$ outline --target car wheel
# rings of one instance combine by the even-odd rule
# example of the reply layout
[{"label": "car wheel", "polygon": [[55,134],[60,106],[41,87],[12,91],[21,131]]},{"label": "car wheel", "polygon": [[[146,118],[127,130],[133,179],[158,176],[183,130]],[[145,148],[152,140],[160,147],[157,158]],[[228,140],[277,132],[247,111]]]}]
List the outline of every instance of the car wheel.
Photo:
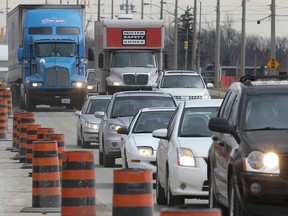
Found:
[{"label": "car wheel", "polygon": [[113,157],[108,156],[105,152],[104,150],[103,153],[103,163],[104,167],[115,167],[115,158]]},{"label": "car wheel", "polygon": [[162,205],[167,205],[167,199],[165,195],[165,191],[163,187],[161,186],[158,175],[158,173],[156,170],[156,198],[157,204]]},{"label": "car wheel", "polygon": [[167,172],[166,184],[167,190],[166,189],[167,197],[166,195],[167,199],[167,204],[168,206],[183,205],[185,200],[183,196],[173,196],[171,192],[171,188],[170,184],[169,173]]},{"label": "car wheel", "polygon": [[90,142],[85,141],[84,138],[83,134],[82,133],[81,140],[82,148],[90,148]]},{"label": "car wheel", "polygon": [[229,207],[228,216],[248,216],[248,214],[246,214],[243,212],[241,204],[239,200],[238,199],[235,188],[235,181],[233,177],[233,175],[230,180],[229,189]]}]

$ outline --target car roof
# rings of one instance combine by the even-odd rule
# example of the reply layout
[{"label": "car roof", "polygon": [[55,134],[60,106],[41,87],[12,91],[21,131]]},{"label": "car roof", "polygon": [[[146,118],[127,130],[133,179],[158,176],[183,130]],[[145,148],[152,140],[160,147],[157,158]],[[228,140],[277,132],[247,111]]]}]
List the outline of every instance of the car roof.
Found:
[{"label": "car roof", "polygon": [[120,91],[122,92],[118,92],[114,94],[116,97],[120,97],[135,96],[142,96],[140,95],[149,96],[157,96],[168,97],[172,97],[173,99],[173,96],[169,93],[164,92],[160,91]]},{"label": "car roof", "polygon": [[93,100],[96,99],[111,99],[112,95],[92,95],[94,96],[89,96],[89,99]]},{"label": "car roof", "polygon": [[212,107],[210,106],[220,107],[221,103],[222,103],[223,99],[200,99],[198,100],[194,100],[182,102],[185,103],[185,107]]},{"label": "car roof", "polygon": [[173,111],[177,108],[175,107],[149,107],[147,108],[143,108],[138,111],[141,112],[146,112],[161,111]]}]

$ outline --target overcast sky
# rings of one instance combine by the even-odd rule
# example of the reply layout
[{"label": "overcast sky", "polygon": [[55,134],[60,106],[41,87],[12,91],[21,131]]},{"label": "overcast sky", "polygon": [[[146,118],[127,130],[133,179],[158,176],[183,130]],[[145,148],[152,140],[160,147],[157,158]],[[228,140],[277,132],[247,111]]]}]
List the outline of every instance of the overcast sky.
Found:
[{"label": "overcast sky", "polygon": [[[271,24],[269,16],[271,13],[270,8],[271,0],[249,0],[246,4],[246,34],[255,34],[270,37],[271,28]],[[224,24],[228,17],[233,20],[233,27],[238,30],[241,31],[242,7],[241,8],[242,0],[220,0],[220,8],[221,24]],[[201,24],[202,28],[215,28],[216,24],[216,6],[217,0],[197,0],[197,18],[198,25],[200,20],[200,1],[201,3]],[[288,36],[288,30],[287,26],[288,22],[288,0],[276,0],[276,36]],[[92,21],[97,20],[97,8],[98,0],[62,0],[62,4],[67,4],[86,3],[86,18]],[[144,6],[144,19],[159,19],[160,9],[160,0],[144,0],[145,3],[151,4]],[[9,11],[11,10],[19,4],[45,4],[46,2],[52,4],[60,4],[61,0],[8,0],[8,5]],[[174,17],[170,14],[174,14],[175,0],[162,0],[167,3],[164,6],[164,19],[168,22],[166,23],[173,22]],[[112,0],[101,0],[101,16],[111,20],[111,10]],[[194,0],[178,0],[178,14],[180,14],[188,7],[194,7]],[[6,4],[6,0],[0,0],[0,11],[4,11],[0,15],[0,26],[5,28]],[[141,0],[129,0],[128,2],[136,7],[134,9],[135,12],[133,16],[136,18],[140,18],[141,12]],[[120,5],[126,3],[126,0],[114,0],[114,14],[125,13],[125,11],[120,11]],[[92,25],[90,22],[88,31],[92,31]],[[257,20],[259,20],[263,19],[260,24],[257,24]]]}]

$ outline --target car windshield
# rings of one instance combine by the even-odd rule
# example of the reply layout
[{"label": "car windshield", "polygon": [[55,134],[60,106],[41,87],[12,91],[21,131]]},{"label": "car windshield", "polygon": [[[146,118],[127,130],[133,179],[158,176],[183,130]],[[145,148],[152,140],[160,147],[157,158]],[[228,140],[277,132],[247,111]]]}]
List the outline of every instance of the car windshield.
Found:
[{"label": "car windshield", "polygon": [[257,95],[258,96],[249,96],[245,107],[244,114],[243,129],[245,130],[278,129],[288,129],[288,117],[287,113],[288,107],[288,95],[265,95],[261,96]]},{"label": "car windshield", "polygon": [[204,84],[200,76],[194,75],[184,75],[180,74],[182,75],[164,75],[161,84],[161,88],[205,88]]},{"label": "car windshield", "polygon": [[156,66],[155,54],[152,52],[114,52],[112,56],[112,62],[111,66],[112,68],[119,67],[146,67],[155,68]]},{"label": "car windshield", "polygon": [[38,57],[52,57],[56,56],[61,57],[75,57],[77,54],[77,48],[76,44],[72,43],[36,43],[35,46],[35,56]]},{"label": "car windshield", "polygon": [[212,132],[209,130],[208,125],[209,119],[213,117],[216,117],[219,109],[219,107],[191,107],[193,108],[188,108],[184,109],[181,119],[180,125],[179,128],[179,137],[208,137],[212,136]]},{"label": "car windshield", "polygon": [[86,114],[94,114],[95,112],[102,111],[106,111],[108,105],[110,101],[110,99],[93,99],[95,100],[90,100],[90,102],[87,107],[86,112]]},{"label": "car windshield", "polygon": [[148,107],[175,107],[175,103],[172,97],[163,97],[159,96],[155,97],[151,96],[137,96],[139,97],[133,96],[135,97],[118,97],[115,101],[113,108],[111,117],[113,118],[122,117],[134,116],[140,109]]},{"label": "car windshield", "polygon": [[164,111],[159,111],[143,112],[140,114],[133,128],[132,133],[152,133],[154,130],[163,128],[167,128],[168,122],[169,124],[170,119],[174,112],[175,111],[166,111],[162,110]]}]

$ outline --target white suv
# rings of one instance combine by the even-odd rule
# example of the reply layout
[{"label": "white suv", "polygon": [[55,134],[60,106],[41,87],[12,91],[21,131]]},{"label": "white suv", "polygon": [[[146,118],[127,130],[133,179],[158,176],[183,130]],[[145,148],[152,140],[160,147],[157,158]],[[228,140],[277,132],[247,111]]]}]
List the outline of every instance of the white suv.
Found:
[{"label": "white suv", "polygon": [[198,73],[194,71],[184,70],[168,70],[170,71],[165,71],[159,74],[157,81],[157,90],[169,93],[174,96],[175,100],[179,103],[181,101],[185,101],[199,99],[210,99],[211,97],[209,93],[208,88],[213,88],[213,83],[207,83],[207,87],[202,77]]}]

